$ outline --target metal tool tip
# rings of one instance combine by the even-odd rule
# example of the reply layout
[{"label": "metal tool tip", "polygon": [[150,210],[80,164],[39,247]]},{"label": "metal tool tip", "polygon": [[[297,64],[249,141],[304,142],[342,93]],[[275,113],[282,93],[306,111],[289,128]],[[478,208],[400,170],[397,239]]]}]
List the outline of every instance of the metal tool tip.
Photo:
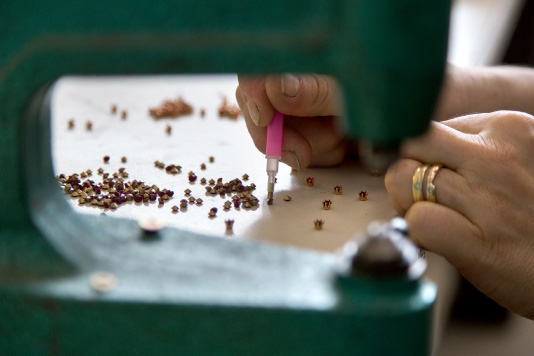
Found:
[{"label": "metal tool tip", "polygon": [[375,144],[369,141],[360,141],[360,149],[361,155],[364,165],[377,175],[385,174],[389,166],[398,159],[398,153],[400,149],[399,143],[394,143],[386,145]]}]

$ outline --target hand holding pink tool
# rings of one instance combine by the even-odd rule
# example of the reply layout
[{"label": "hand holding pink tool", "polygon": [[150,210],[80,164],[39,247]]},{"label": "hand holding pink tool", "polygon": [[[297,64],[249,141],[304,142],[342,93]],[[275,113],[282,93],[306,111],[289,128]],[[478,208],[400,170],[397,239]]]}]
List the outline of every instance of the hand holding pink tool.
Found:
[{"label": "hand holding pink tool", "polygon": [[281,158],[284,115],[281,113],[275,110],[274,116],[270,124],[268,125],[267,130],[266,156],[267,162],[266,170],[268,175],[268,204],[271,205],[273,201],[274,186],[276,181],[276,175],[278,171],[279,162]]}]

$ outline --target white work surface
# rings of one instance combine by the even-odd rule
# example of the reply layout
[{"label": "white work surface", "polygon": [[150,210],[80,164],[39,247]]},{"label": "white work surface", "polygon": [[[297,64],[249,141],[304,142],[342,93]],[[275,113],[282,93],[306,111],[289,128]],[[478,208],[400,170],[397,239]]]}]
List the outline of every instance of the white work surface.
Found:
[{"label": "white work surface", "polygon": [[[136,179],[175,191],[174,197],[162,207],[156,203],[125,203],[116,210],[106,209],[107,216],[137,219],[154,214],[166,221],[167,225],[204,234],[227,237],[224,219],[235,220],[232,239],[246,238],[327,251],[335,251],[358,232],[363,231],[371,220],[388,220],[394,216],[383,182],[383,177],[374,177],[351,162],[333,169],[318,168],[295,171],[281,163],[278,175],[273,206],[266,205],[267,176],[265,170],[266,159],[254,146],[242,117],[235,120],[219,118],[217,109],[225,95],[230,102],[235,103],[234,93],[237,83],[235,76],[190,77],[186,76],[115,78],[64,78],[56,84],[53,101],[53,156],[56,173],[72,174],[91,169],[94,173],[92,179],[100,183],[102,178],[96,173],[99,166],[111,174],[123,166],[129,174],[128,180]],[[221,176],[224,182],[237,178],[241,179],[246,172],[250,177],[244,184],[256,183],[257,189],[251,193],[261,200],[258,207],[223,210],[223,203],[232,197],[207,194],[204,185],[199,182],[202,177],[216,180]],[[195,108],[193,115],[170,119],[155,120],[148,115],[148,108],[156,106],[164,99],[175,99],[181,96]],[[193,197],[203,199],[203,205],[190,204],[187,210],[173,213],[170,208],[188,197],[183,194],[185,189],[190,189]],[[173,175],[155,167],[154,160],[182,166],[182,173]],[[75,209],[88,214],[101,214],[105,209],[90,205],[78,205],[76,199],[69,199]],[[314,219],[323,219],[325,223],[322,231],[314,230]],[[361,190],[369,192],[368,201],[360,202],[358,194]],[[322,202],[327,199],[333,202],[331,210],[322,210]],[[188,171],[194,171],[199,179],[194,183],[189,183]],[[219,211],[216,218],[208,218],[209,209],[215,206]],[[343,195],[333,195],[333,188],[336,184],[343,187]],[[315,177],[315,187],[306,187],[306,177]],[[117,104],[120,112],[114,115],[110,111],[111,104]],[[88,119],[94,124],[92,130],[88,132],[84,126]],[[75,119],[75,128],[67,129],[67,123],[70,118]],[[120,109],[128,110],[127,120],[121,120]],[[108,164],[104,164],[102,158],[108,154],[111,158]],[[200,108],[206,108],[205,118],[199,115]],[[165,132],[166,125],[171,125],[172,131],[170,135]],[[127,163],[120,163],[121,156],[127,156]],[[289,194],[293,200],[287,202],[282,199]],[[215,163],[209,163],[208,156],[215,157]],[[206,164],[206,170],[199,169],[202,163]]]}]

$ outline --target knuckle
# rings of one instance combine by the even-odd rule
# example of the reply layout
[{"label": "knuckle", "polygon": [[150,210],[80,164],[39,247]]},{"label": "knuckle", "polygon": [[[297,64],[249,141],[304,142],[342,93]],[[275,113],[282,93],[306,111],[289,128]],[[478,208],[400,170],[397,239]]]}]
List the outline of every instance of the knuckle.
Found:
[{"label": "knuckle", "polygon": [[493,137],[487,134],[480,134],[479,139],[482,146],[486,148],[481,151],[479,159],[486,161],[491,165],[495,167],[499,167],[503,168],[507,166],[519,164],[520,160],[521,154],[515,145],[507,141]]},{"label": "knuckle", "polygon": [[484,148],[481,152],[480,158],[499,167],[505,167],[519,164],[525,160],[525,153],[534,149],[534,117],[526,113],[511,111],[500,111],[495,113],[495,118],[491,121],[486,130],[482,131],[478,136],[479,145]]},{"label": "knuckle", "polygon": [[509,132],[516,134],[523,134],[525,133],[534,134],[534,116],[523,112],[513,111],[497,111],[496,114],[496,119],[493,121],[491,126],[496,129],[503,129]]}]

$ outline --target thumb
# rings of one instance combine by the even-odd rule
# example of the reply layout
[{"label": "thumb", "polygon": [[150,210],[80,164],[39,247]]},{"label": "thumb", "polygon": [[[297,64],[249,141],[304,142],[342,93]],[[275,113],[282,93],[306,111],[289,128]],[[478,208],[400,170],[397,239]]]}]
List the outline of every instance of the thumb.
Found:
[{"label": "thumb", "polygon": [[274,108],[283,113],[288,115],[304,117],[323,116],[340,115],[341,108],[340,91],[336,80],[331,76],[316,74],[293,74],[285,73],[281,75],[271,75],[266,78],[265,86],[267,95]]}]

